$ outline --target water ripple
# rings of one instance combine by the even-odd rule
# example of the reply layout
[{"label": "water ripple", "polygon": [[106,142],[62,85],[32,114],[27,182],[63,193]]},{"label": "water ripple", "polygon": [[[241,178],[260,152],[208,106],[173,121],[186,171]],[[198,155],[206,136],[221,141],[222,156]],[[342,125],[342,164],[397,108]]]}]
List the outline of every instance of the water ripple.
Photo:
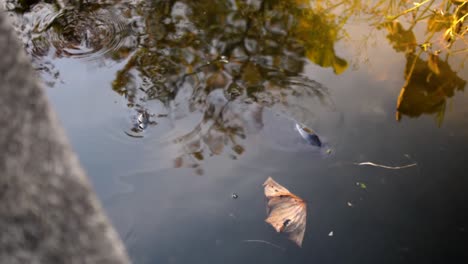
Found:
[{"label": "water ripple", "polygon": [[88,9],[81,10],[71,9],[64,9],[57,15],[49,26],[47,32],[49,40],[56,50],[57,57],[68,57],[92,60],[99,58],[117,51],[123,45],[125,38],[131,34],[131,27],[122,17],[117,15],[110,7],[109,9],[98,9],[94,10]]}]

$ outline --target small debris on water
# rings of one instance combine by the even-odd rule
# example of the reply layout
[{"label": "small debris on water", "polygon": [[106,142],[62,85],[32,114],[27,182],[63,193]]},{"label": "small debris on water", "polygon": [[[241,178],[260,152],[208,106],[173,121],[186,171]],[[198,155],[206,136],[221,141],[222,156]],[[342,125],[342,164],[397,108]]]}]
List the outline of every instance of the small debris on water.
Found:
[{"label": "small debris on water", "polygon": [[332,149],[327,149],[326,152],[327,155],[330,155],[332,153]]},{"label": "small debris on water", "polygon": [[232,196],[233,199],[237,199],[239,197],[237,193],[233,193]]},{"label": "small debris on water", "polygon": [[263,240],[242,240],[242,242],[255,243],[263,243],[274,247],[282,250],[286,250],[286,249],[273,243]]},{"label": "small debris on water", "polygon": [[327,235],[330,237],[332,237],[334,234],[334,232],[332,231]]},{"label": "small debris on water", "polygon": [[353,207],[354,206],[351,202],[347,202],[347,204],[349,207]]},{"label": "small debris on water", "polygon": [[219,61],[226,64],[229,63],[229,62],[226,56],[221,56]]},{"label": "small debris on water", "polygon": [[365,183],[357,182],[356,181],[356,185],[360,187],[362,189],[367,189],[367,187]]},{"label": "small debris on water", "polygon": [[415,166],[417,166],[417,163],[414,163],[402,166],[389,166],[378,164],[371,162],[362,162],[360,163],[354,163],[355,165],[362,166],[369,166],[378,167],[382,168],[395,170],[407,168]]}]

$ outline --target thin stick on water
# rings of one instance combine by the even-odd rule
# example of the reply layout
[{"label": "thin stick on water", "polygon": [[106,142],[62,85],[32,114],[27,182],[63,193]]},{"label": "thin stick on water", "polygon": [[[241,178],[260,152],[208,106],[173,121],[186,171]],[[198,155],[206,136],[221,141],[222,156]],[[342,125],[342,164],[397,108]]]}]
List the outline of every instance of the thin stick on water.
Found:
[{"label": "thin stick on water", "polygon": [[360,163],[354,163],[355,165],[362,166],[371,166],[378,167],[382,168],[395,170],[407,168],[415,166],[417,166],[417,163],[414,163],[402,166],[390,166],[382,165],[371,162],[362,162]]},{"label": "thin stick on water", "polygon": [[128,241],[131,237],[131,235],[132,237],[135,230],[135,226],[132,225],[132,226],[129,231],[127,231],[123,237],[123,242],[128,242]]},{"label": "thin stick on water", "polygon": [[279,249],[284,250],[286,249],[280,246],[264,240],[242,240],[242,242],[255,243],[262,243],[267,244]]}]

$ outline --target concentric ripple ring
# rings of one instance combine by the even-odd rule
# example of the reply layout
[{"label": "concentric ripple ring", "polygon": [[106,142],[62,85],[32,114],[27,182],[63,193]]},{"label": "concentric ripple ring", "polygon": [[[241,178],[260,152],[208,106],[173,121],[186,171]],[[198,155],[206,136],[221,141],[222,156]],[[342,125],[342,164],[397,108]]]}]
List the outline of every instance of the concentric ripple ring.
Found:
[{"label": "concentric ripple ring", "polygon": [[64,9],[54,20],[47,31],[50,41],[55,48],[57,57],[63,57],[80,58],[89,60],[93,60],[118,50],[121,46],[126,37],[130,35],[131,29],[124,19],[111,9],[96,9],[92,10],[88,9],[81,10],[71,9]]}]

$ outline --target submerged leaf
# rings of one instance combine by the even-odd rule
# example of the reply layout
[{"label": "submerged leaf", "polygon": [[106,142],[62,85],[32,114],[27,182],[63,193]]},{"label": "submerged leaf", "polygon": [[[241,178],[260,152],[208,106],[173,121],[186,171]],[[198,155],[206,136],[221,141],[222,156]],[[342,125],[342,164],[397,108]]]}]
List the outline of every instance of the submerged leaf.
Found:
[{"label": "submerged leaf", "polygon": [[267,208],[268,210],[268,216],[265,221],[274,227],[277,232],[283,232],[289,234],[289,239],[295,242],[301,248],[305,232],[306,224],[306,211],[307,209],[306,202],[297,196],[291,193],[284,187],[279,184],[270,177],[263,183],[265,195],[268,200]]}]

